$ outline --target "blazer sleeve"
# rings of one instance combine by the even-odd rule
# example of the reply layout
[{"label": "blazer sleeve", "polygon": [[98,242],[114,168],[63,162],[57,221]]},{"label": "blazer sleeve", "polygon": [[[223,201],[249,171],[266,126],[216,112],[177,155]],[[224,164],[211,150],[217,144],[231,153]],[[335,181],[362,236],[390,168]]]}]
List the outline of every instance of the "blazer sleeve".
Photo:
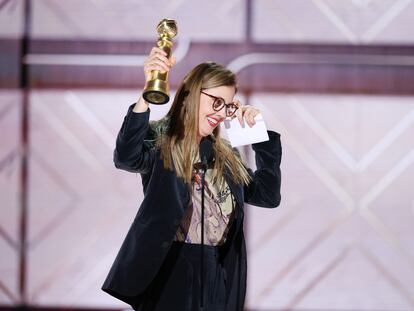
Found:
[{"label": "blazer sleeve", "polygon": [[117,137],[113,160],[116,168],[136,173],[148,173],[152,168],[155,157],[155,149],[152,143],[145,139],[149,132],[149,124],[150,108],[146,112],[138,113],[132,111],[135,104],[132,104],[129,108]]},{"label": "blazer sleeve", "polygon": [[246,203],[261,207],[271,208],[279,206],[281,199],[280,188],[281,190],[281,174],[280,167],[282,151],[280,139],[280,134],[268,130],[269,141],[253,144],[252,145],[255,155],[256,164],[257,170],[253,173],[252,169],[248,169],[252,179],[250,183],[244,188],[244,199]]}]

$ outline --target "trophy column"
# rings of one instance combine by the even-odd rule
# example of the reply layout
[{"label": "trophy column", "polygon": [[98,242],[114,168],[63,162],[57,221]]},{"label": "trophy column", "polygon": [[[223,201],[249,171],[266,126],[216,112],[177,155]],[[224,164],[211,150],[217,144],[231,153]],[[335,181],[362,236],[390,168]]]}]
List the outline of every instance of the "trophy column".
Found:
[{"label": "trophy column", "polygon": [[[143,94],[143,98],[149,103],[161,105],[167,103],[169,100],[169,92],[170,94],[168,79],[168,72],[162,73],[157,70],[151,71],[151,79],[146,83]],[[177,34],[177,26],[175,21],[170,19],[164,19],[157,25],[157,30],[159,37],[157,43],[158,47],[166,52],[168,58],[170,57],[173,44],[172,38],[174,38]]]}]

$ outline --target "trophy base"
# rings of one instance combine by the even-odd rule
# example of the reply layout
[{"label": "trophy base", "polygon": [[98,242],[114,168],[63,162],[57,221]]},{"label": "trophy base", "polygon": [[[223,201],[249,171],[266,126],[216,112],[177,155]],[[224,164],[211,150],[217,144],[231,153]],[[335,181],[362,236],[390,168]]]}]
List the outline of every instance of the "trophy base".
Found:
[{"label": "trophy base", "polygon": [[161,104],[166,104],[169,100],[169,96],[165,94],[160,91],[147,91],[143,93],[143,96],[144,100],[152,104],[163,105]]},{"label": "trophy base", "polygon": [[166,82],[161,80],[152,80],[147,83],[147,84],[144,90],[143,95],[144,100],[150,103],[158,105],[166,104],[169,100],[169,93],[168,86]]}]

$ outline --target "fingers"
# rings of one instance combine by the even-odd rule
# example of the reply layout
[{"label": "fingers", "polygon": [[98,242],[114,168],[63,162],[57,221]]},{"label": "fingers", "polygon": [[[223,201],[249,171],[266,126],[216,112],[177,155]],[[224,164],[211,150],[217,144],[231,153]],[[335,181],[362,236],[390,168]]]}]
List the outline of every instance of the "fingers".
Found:
[{"label": "fingers", "polygon": [[243,107],[239,102],[239,108],[236,113],[237,117],[242,128],[246,127],[245,126],[244,120],[243,117]]},{"label": "fingers", "polygon": [[163,56],[162,60],[166,60],[170,67],[175,65],[176,63],[176,57],[171,54],[169,60],[167,57],[166,59],[167,54],[165,51],[157,47],[153,47],[151,51],[150,56],[155,55],[161,55]]},{"label": "fingers", "polygon": [[242,127],[244,127],[246,122],[249,127],[253,127],[256,123],[255,118],[260,112],[260,110],[256,108],[249,105],[244,105],[246,106],[240,106],[239,111],[238,109],[237,117]]},{"label": "fingers", "polygon": [[244,117],[246,121],[246,123],[250,126],[248,127],[252,127],[256,124],[255,117],[259,114],[259,110],[256,108],[252,107],[248,107],[248,108],[245,112]]},{"label": "fingers", "polygon": [[145,60],[144,65],[144,71],[147,77],[149,78],[151,71],[156,70],[161,72],[162,73],[168,72],[171,68],[171,67],[175,65],[176,61],[176,59],[173,55],[169,58],[167,58],[167,53],[163,50],[157,47],[153,47],[147,59]]},{"label": "fingers", "polygon": [[156,70],[165,71],[163,72],[169,71],[169,70],[172,65],[171,63],[165,55],[158,52],[151,55],[145,60],[144,65],[144,70],[150,69],[148,68],[151,67],[151,70]]}]

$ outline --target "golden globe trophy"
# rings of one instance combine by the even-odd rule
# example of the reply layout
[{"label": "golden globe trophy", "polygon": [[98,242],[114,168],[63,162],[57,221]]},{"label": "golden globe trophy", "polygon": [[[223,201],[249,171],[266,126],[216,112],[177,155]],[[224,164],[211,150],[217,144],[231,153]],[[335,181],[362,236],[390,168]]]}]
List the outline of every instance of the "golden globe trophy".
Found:
[{"label": "golden globe trophy", "polygon": [[[163,73],[157,70],[151,71],[151,79],[146,83],[143,94],[143,98],[149,103],[161,105],[167,103],[169,100],[169,93],[168,72]],[[157,25],[157,30],[159,37],[156,45],[167,53],[167,58],[169,58],[171,54],[171,49],[173,45],[172,39],[177,35],[177,26],[175,20],[169,19],[164,19]]]}]

